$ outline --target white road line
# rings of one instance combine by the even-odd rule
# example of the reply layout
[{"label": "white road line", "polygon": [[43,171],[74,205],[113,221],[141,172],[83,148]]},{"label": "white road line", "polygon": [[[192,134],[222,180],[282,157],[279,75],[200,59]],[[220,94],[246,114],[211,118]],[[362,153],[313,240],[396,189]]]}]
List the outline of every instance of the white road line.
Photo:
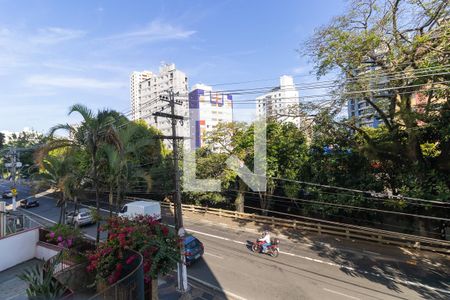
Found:
[{"label": "white road line", "polygon": [[[428,289],[437,292],[448,294],[450,294],[450,291],[438,288],[433,287],[419,283],[405,280],[397,279],[393,277],[387,275],[383,275],[366,271],[360,270],[356,270],[355,268],[351,267],[330,262],[323,261],[319,259],[312,258],[291,253],[282,251],[279,253],[311,261],[318,263],[337,267],[342,268],[353,271],[378,277],[383,277],[390,280],[407,285],[416,286]],[[219,236],[198,231],[186,228],[191,232],[231,242],[243,245],[247,245],[247,243],[245,242],[234,240],[227,238]],[[53,221],[40,216],[36,214],[35,215],[51,222],[57,223]],[[89,235],[84,234],[90,238],[95,239],[95,238]],[[169,225],[167,226],[174,227],[173,225]]]},{"label": "white road line", "polygon": [[[416,286],[428,289],[437,292],[448,294],[450,294],[450,290],[446,290],[426,285],[416,282],[405,280],[399,279],[386,275],[379,274],[366,271],[362,270],[356,270],[355,268],[344,265],[342,265],[313,258],[282,251],[279,253],[291,256],[318,263],[345,269],[352,271],[361,273],[377,277],[383,277],[389,280],[399,283],[412,286]],[[215,235],[194,230],[186,228],[190,232],[196,233],[202,235],[235,243],[243,245],[247,245],[247,243]],[[172,227],[172,225],[168,225]]]},{"label": "white road line", "polygon": [[207,282],[197,278],[191,275],[187,275],[188,278],[199,283],[208,287],[219,292],[223,293],[228,296],[235,299],[240,300],[247,300],[247,299],[237,295],[233,293],[216,286]]},{"label": "white road line", "polygon": [[37,214],[37,213],[32,212],[27,210],[28,211],[22,210],[23,211],[26,213],[28,213],[37,217],[45,220],[51,223],[56,224],[57,222],[42,216]]},{"label": "white road line", "polygon": [[[190,229],[188,229],[190,233],[191,232],[196,233],[207,236],[222,240],[229,241],[240,244],[248,244],[243,242],[234,240],[228,238],[222,237],[215,235],[202,232]],[[172,227],[174,226],[172,225],[171,225]]]},{"label": "white road line", "polygon": [[343,296],[344,297],[350,298],[351,299],[360,300],[360,298],[355,297],[348,295],[332,290],[325,288],[322,289],[328,292]]},{"label": "white road line", "polygon": [[[26,210],[28,211],[21,210],[25,212],[25,214],[28,213],[33,215],[37,217],[45,220],[51,223],[56,224],[57,222],[42,216],[38,215],[39,214]],[[94,237],[86,233],[82,233],[85,234],[83,235],[91,239],[96,240],[96,237]]]},{"label": "white road line", "polygon": [[207,255],[215,257],[220,259],[224,259],[224,258],[218,255],[213,254],[208,252],[204,252],[204,255]]},{"label": "white road line", "polygon": [[365,250],[362,251],[365,253],[371,254],[377,256],[379,256],[382,255],[376,252]]}]

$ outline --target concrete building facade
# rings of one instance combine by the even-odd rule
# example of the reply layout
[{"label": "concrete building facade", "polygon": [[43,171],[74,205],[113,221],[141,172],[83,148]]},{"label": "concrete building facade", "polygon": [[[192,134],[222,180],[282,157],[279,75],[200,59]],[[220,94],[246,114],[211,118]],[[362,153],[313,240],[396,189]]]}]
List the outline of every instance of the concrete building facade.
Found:
[{"label": "concrete building facade", "polygon": [[284,75],[280,77],[280,85],[274,88],[269,92],[256,98],[256,115],[258,118],[264,116],[274,119],[280,122],[291,122],[300,127],[300,118],[298,117],[299,101],[299,93],[295,87],[293,79],[291,76]]},{"label": "concrete building facade", "polygon": [[132,120],[136,120],[140,119],[140,109],[139,109],[141,101],[141,91],[139,87],[140,83],[152,77],[153,73],[149,71],[144,71],[140,72],[136,71],[131,74],[130,79],[130,89],[131,111],[131,118]]},{"label": "concrete building facade", "polygon": [[205,136],[214,129],[221,122],[233,122],[233,102],[232,95],[213,91],[212,87],[201,84],[197,84],[192,87],[189,97],[190,139],[190,146],[191,150],[197,149],[205,145]]},{"label": "concrete building facade", "polygon": [[[152,113],[159,112],[170,113],[170,108],[167,101],[162,100],[160,96],[167,96],[170,89],[177,94],[180,104],[175,106],[175,114],[188,118],[188,103],[187,99],[188,93],[188,79],[185,73],[176,69],[175,64],[164,64],[159,69],[159,74],[148,71],[137,74],[133,73],[131,76],[131,101],[133,120],[140,119],[146,121],[148,125],[153,126],[160,130],[164,136],[172,136],[171,119],[160,117],[155,117]],[[188,132],[188,120],[177,122],[177,136],[186,136]],[[171,144],[168,140],[164,140],[166,145],[171,149]]]}]

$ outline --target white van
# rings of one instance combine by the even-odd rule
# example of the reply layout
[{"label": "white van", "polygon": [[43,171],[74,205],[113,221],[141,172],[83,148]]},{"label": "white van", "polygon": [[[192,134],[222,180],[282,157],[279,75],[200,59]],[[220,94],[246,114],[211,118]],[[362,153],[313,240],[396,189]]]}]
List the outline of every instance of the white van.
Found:
[{"label": "white van", "polygon": [[138,215],[148,215],[154,217],[156,220],[161,221],[161,207],[160,202],[152,200],[147,200],[145,201],[137,201],[128,203],[123,206],[119,214],[120,217],[132,218]]}]

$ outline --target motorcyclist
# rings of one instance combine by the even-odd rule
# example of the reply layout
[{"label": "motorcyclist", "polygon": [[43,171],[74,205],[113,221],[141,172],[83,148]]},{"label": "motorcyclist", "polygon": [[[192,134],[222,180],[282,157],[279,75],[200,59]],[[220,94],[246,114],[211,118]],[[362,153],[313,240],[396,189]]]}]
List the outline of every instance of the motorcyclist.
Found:
[{"label": "motorcyclist", "polygon": [[268,230],[265,230],[260,238],[257,240],[265,243],[262,244],[262,252],[265,253],[267,252],[267,247],[271,245],[271,239],[270,234]]}]

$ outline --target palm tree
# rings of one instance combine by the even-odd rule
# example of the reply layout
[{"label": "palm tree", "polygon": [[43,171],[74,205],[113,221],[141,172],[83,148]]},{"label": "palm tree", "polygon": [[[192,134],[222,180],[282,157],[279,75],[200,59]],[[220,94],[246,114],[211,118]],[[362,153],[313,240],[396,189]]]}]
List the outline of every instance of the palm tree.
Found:
[{"label": "palm tree", "polygon": [[[138,129],[137,127],[131,125],[121,129],[118,132],[118,143],[114,146],[110,144],[103,144],[101,148],[102,151],[105,155],[106,163],[104,164],[106,168],[103,173],[109,192],[110,216],[112,216],[112,208],[115,204],[117,212],[124,199],[125,193],[129,187],[129,183],[136,179],[144,179],[147,185],[148,191],[151,187],[152,180],[150,175],[142,170],[142,166],[135,163],[140,160],[135,157],[142,148],[154,143],[154,141],[149,139],[135,139],[135,135]],[[114,189],[116,193],[116,199],[114,202]]]},{"label": "palm tree", "polygon": [[38,175],[38,187],[49,187],[60,195],[57,201],[57,206],[60,207],[60,214],[58,224],[65,223],[65,213],[67,205],[66,201],[71,192],[67,184],[73,170],[73,161],[71,156],[64,154],[65,155],[53,156],[47,156],[43,159],[36,162],[40,166],[40,171]]},{"label": "palm tree", "polygon": [[[61,130],[66,130],[71,138],[65,139],[59,139],[49,142],[46,146],[47,151],[62,147],[72,147],[84,150],[89,155],[89,171],[85,178],[90,180],[95,191],[96,209],[98,215],[100,215],[99,182],[99,150],[102,144],[107,143],[118,145],[117,133],[114,123],[116,122],[118,114],[112,111],[106,110],[102,110],[95,114],[86,106],[79,104],[75,104],[69,110],[69,115],[76,112],[82,116],[83,120],[82,124],[78,127],[67,124],[60,124],[51,128],[49,135],[53,136],[56,131]],[[99,228],[101,222],[97,221],[97,230],[96,241],[99,242],[100,236]]]}]

